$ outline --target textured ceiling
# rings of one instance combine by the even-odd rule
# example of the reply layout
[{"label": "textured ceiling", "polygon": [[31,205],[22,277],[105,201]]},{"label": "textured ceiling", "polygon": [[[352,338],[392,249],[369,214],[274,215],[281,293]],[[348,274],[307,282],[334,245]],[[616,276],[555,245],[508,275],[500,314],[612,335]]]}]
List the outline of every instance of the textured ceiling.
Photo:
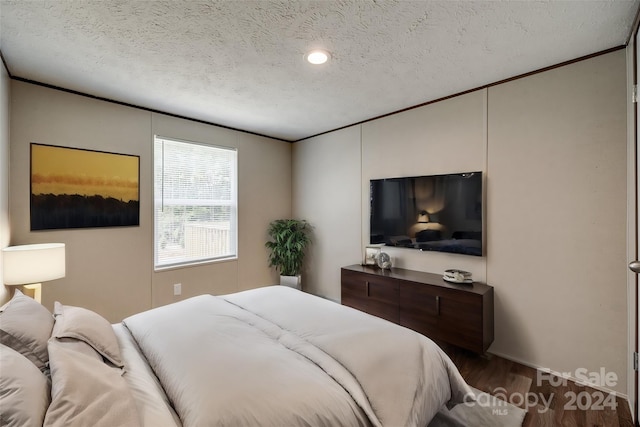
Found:
[{"label": "textured ceiling", "polygon": [[[296,140],[603,50],[625,44],[638,8],[638,0],[590,1],[188,1],[173,0],[165,1],[18,1],[0,0],[0,48],[11,75],[110,99],[287,140]],[[319,67],[303,62],[304,53],[319,46],[332,52],[332,61]]]}]

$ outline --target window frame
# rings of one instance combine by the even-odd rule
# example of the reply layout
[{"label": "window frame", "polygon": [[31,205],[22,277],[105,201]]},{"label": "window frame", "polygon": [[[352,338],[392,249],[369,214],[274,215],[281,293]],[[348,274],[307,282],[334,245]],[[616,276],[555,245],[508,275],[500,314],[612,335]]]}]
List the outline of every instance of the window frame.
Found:
[{"label": "window frame", "polygon": [[[152,192],[153,214],[153,261],[154,271],[161,271],[234,260],[238,259],[238,155],[238,148],[216,144],[188,140],[154,134],[152,142]],[[222,256],[205,257],[201,258],[184,260],[176,262],[158,264],[158,250],[159,246],[157,212],[158,207],[165,205],[164,190],[162,190],[160,198],[157,200],[156,189],[156,151],[159,140],[225,150],[233,152],[233,159],[230,172],[232,197],[228,204],[223,205],[231,207],[230,222],[230,230],[232,231],[231,248],[231,254]],[[204,206],[202,205],[192,204],[186,206]],[[164,162],[164,155],[161,160]]]}]

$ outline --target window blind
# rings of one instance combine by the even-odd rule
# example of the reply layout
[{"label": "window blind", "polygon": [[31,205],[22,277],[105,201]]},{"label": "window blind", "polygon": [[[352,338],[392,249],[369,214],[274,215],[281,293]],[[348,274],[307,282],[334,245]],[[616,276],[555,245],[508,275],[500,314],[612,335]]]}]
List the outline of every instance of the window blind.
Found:
[{"label": "window blind", "polygon": [[237,153],[235,149],[164,138],[156,136],[154,140],[154,205],[155,267],[160,268],[234,257],[237,253]]}]

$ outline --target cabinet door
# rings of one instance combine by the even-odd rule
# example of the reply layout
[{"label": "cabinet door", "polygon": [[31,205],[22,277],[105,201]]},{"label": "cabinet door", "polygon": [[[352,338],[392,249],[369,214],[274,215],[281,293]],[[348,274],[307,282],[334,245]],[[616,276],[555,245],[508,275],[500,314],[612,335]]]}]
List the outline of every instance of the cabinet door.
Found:
[{"label": "cabinet door", "polygon": [[352,272],[343,270],[341,274],[342,278],[342,289],[341,296],[343,304],[396,323],[399,323],[399,308],[398,304],[399,294],[399,286],[397,280],[364,273]]},{"label": "cabinet door", "polygon": [[483,352],[483,335],[482,300],[480,296],[466,292],[447,289],[417,283],[405,282],[400,285],[400,324],[415,330],[436,341],[442,341],[478,352]]},{"label": "cabinet door", "polygon": [[342,270],[341,275],[341,304],[366,312],[367,302],[366,281],[362,279],[362,275],[354,272]]},{"label": "cabinet door", "polygon": [[397,323],[399,322],[399,307],[398,303],[399,297],[399,286],[397,280],[374,276],[366,278],[365,283],[367,294],[367,312],[378,317]]}]

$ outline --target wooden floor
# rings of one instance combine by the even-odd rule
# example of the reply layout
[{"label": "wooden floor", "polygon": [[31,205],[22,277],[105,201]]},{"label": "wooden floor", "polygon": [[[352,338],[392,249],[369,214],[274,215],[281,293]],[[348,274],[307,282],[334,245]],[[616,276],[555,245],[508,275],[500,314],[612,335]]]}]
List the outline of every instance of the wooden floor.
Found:
[{"label": "wooden floor", "polygon": [[[493,395],[507,396],[507,400],[528,411],[523,424],[524,427],[566,426],[587,427],[633,427],[633,422],[626,399],[608,395],[596,389],[578,385],[570,380],[563,383],[555,376],[550,381],[559,386],[552,386],[544,375],[539,381],[536,370],[494,355],[481,356],[451,346],[441,345],[454,362],[469,385]],[[522,402],[526,398],[528,402]]]}]

